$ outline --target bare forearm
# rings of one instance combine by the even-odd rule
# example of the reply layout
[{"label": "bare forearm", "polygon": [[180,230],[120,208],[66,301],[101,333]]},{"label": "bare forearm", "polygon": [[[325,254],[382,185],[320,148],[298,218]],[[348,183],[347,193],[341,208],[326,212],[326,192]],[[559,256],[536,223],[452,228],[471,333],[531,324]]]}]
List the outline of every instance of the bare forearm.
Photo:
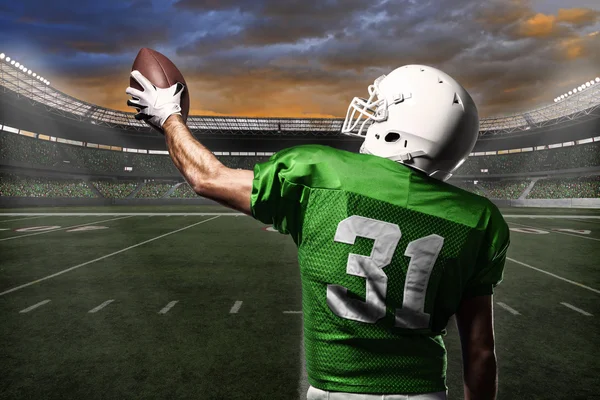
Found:
[{"label": "bare forearm", "polygon": [[193,136],[183,121],[181,116],[174,114],[167,119],[163,127],[169,153],[175,165],[195,191],[201,195],[208,181],[210,183],[223,168],[222,163],[205,147],[198,141]]},{"label": "bare forearm", "polygon": [[463,355],[464,369],[464,392],[465,400],[495,400],[497,391],[497,367],[496,358],[494,352],[483,352],[479,354]]}]

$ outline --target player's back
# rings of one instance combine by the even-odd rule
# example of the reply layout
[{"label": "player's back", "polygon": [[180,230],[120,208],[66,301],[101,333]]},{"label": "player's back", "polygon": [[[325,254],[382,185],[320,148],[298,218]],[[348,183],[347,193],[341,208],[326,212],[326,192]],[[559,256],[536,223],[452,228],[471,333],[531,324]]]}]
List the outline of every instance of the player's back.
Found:
[{"label": "player's back", "polygon": [[[446,355],[442,337],[449,318],[455,313],[462,299],[469,296],[491,294],[492,288],[501,280],[502,268],[495,268],[494,260],[508,247],[508,230],[496,207],[486,199],[437,180],[390,160],[311,145],[288,149],[271,162],[279,179],[281,217],[272,221],[280,231],[292,234],[298,246],[302,285],[306,357],[309,383],[323,390],[362,393],[425,393],[445,390]],[[260,184],[255,183],[254,196],[261,196]],[[255,172],[260,181],[261,166]]]}]

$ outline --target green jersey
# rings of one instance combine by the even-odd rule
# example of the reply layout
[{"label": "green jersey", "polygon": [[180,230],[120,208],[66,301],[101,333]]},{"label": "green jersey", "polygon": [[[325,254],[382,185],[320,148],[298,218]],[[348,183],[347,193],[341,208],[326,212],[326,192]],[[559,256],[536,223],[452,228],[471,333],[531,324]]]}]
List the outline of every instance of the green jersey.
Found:
[{"label": "green jersey", "polygon": [[357,393],[426,393],[446,390],[446,351],[442,340],[448,320],[457,310],[462,299],[480,295],[490,295],[501,280],[509,239],[509,230],[499,211],[489,200],[427,176],[404,165],[381,157],[352,153],[318,145],[307,145],[290,148],[275,154],[269,161],[255,166],[251,206],[255,218],[292,237],[297,245],[302,284],[302,305],[304,321],[304,340],[308,380],[311,385],[324,390]]}]

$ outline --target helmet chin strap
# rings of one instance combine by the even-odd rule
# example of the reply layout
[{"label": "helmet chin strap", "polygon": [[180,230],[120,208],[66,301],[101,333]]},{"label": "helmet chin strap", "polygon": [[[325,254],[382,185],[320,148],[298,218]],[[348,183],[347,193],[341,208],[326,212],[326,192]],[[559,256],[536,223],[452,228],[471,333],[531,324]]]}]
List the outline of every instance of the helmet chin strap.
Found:
[{"label": "helmet chin strap", "polygon": [[[401,154],[388,157],[384,157],[391,160],[396,161],[402,162],[409,161],[417,157],[423,156],[427,154],[425,151],[419,150],[420,151],[416,151],[409,153]],[[360,149],[360,153],[374,155],[373,153],[369,151],[364,147],[364,142]]]},{"label": "helmet chin strap", "polygon": [[[415,158],[426,155],[426,152],[420,150],[414,152],[397,155],[389,157],[383,157],[398,162],[405,163],[405,161],[410,161]],[[430,177],[443,181],[445,181],[450,178],[453,174],[443,171],[439,170],[429,173],[413,165],[409,164],[404,165],[422,172],[426,174]],[[360,149],[360,153],[364,154],[375,155],[369,151],[365,148],[363,143]]]}]

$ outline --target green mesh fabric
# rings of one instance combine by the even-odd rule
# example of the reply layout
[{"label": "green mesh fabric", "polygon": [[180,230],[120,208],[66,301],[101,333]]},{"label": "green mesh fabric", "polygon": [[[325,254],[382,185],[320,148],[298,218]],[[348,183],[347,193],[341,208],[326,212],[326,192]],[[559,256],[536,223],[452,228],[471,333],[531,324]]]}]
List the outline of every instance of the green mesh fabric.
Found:
[{"label": "green mesh fabric", "polygon": [[[508,240],[508,228],[496,208],[486,199],[427,177],[400,164],[377,157],[355,154],[320,146],[301,146],[278,153],[268,162],[256,166],[252,197],[253,216],[266,223],[271,223],[281,232],[291,234],[297,244],[302,281],[302,299],[308,379],[311,385],[324,390],[360,393],[425,393],[445,390],[446,353],[442,338],[448,320],[456,311],[462,299],[468,296],[490,294],[501,279]],[[340,317],[333,312],[327,302],[327,285],[340,285],[347,288],[348,297],[365,302],[366,278],[346,273],[349,253],[370,256],[375,240],[359,237],[351,244],[333,241],[340,221],[354,215],[399,225],[401,236],[391,261],[383,270],[388,279],[385,301],[386,315],[374,323],[360,322]],[[405,281],[410,257],[403,255],[409,243],[432,234],[444,237],[443,246],[436,260],[427,284],[424,312],[430,315],[429,327],[421,329],[395,328],[395,310],[402,307]]]}]

